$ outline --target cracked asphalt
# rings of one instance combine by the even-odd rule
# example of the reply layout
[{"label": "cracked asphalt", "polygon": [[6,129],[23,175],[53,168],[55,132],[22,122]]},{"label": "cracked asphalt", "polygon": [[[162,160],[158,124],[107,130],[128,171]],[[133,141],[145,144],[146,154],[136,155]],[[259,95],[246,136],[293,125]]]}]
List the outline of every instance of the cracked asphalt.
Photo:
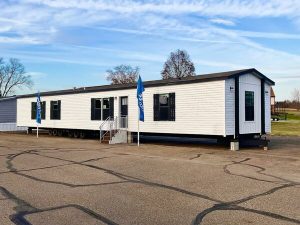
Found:
[{"label": "cracked asphalt", "polygon": [[34,135],[0,133],[0,224],[44,225],[134,224],[195,224],[300,224],[300,137],[272,137],[270,150],[266,151],[256,148],[246,149],[236,152],[232,152],[221,146],[210,144],[195,145],[162,143],[158,144],[152,143],[142,144],[140,148],[134,145],[110,145],[100,144],[95,140],[84,140],[42,136],[37,140]]}]

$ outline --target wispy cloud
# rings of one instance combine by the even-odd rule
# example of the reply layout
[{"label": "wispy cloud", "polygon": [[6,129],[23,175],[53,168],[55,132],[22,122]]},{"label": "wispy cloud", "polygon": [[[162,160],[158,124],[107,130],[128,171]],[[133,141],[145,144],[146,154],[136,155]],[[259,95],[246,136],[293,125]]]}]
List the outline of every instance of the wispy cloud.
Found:
[{"label": "wispy cloud", "polygon": [[6,43],[19,44],[39,44],[44,42],[38,40],[35,38],[28,37],[24,36],[18,37],[1,37],[0,35],[0,43],[4,43],[8,44]]},{"label": "wispy cloud", "polygon": [[158,2],[156,1],[142,2],[130,0],[112,0],[108,2],[103,0],[95,1],[73,0],[66,1],[56,0],[28,0],[24,2],[28,3],[45,5],[52,8],[69,9],[74,8],[76,9],[109,11],[127,14],[152,12],[170,14],[195,13],[213,16],[220,15],[220,16],[224,15],[234,17],[242,17],[249,16],[254,17],[273,16],[271,17],[280,16],[298,16],[300,9],[298,0],[284,0],[286,1],[276,0],[265,1],[259,0],[242,0],[236,1],[232,0],[224,1],[218,0],[214,1],[194,0],[186,1],[188,0],[176,0],[172,1],[164,0]]},{"label": "wispy cloud", "polygon": [[[32,64],[57,64],[61,66],[68,63],[75,71],[77,66],[95,67],[107,68],[120,63],[131,63],[145,66],[145,73],[159,74],[161,65],[171,50],[178,48],[187,49],[198,68],[209,70],[216,68],[220,70],[255,67],[276,78],[297,76],[300,69],[300,54],[282,46],[279,48],[271,42],[281,43],[288,46],[289,41],[295,43],[300,39],[300,0],[225,0],[163,0],[159,1],[127,0],[65,0],[15,0],[13,1],[0,1],[1,14],[0,19],[0,45],[2,53],[26,60]],[[284,24],[276,23],[283,20]]]},{"label": "wispy cloud", "polygon": [[297,40],[300,39],[300,34],[296,34],[282,33],[264,32],[247,31],[239,30],[234,30],[237,34],[243,37],[256,38],[274,39],[293,39]]},{"label": "wispy cloud", "polygon": [[46,73],[38,72],[30,71],[32,72],[27,72],[26,74],[31,76],[33,80],[36,80],[47,77],[47,74]]},{"label": "wispy cloud", "polygon": [[223,19],[219,18],[216,18],[212,19],[209,21],[215,24],[218,24],[228,26],[235,26],[235,22],[234,22],[231,20]]},{"label": "wispy cloud", "polygon": [[[9,24],[14,26],[2,28],[2,32],[7,31],[14,32],[20,35],[35,37],[41,41],[48,43],[62,27],[83,26],[91,26],[95,27],[103,25],[109,21],[121,22],[125,21],[138,27],[138,29],[126,28],[110,28],[125,32],[147,34],[149,29],[156,29],[160,27],[170,27],[175,28],[181,25],[180,17],[178,20],[174,15],[185,16],[192,15],[213,17],[200,21],[203,23],[211,23],[219,25],[234,26],[235,24],[231,18],[242,18],[247,17],[251,18],[272,17],[276,17],[283,16],[295,21],[299,20],[300,14],[300,1],[296,0],[273,0],[267,1],[257,0],[253,1],[247,0],[211,1],[197,0],[151,1],[115,0],[107,1],[101,0],[95,1],[73,0],[64,1],[58,0],[24,0],[15,4],[3,2],[0,3],[1,10],[0,25]],[[276,38],[276,34],[250,33],[246,31],[239,34],[243,36],[264,37]],[[293,38],[293,34],[281,34],[280,37],[285,38]],[[43,38],[37,38],[37,36],[43,36]],[[25,39],[23,43],[29,43]],[[202,37],[201,39],[207,39]]]}]

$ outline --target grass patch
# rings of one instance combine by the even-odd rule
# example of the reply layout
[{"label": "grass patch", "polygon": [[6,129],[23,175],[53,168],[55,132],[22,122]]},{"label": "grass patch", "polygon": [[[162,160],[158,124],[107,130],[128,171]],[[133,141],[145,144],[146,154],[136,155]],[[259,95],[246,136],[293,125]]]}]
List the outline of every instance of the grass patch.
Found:
[{"label": "grass patch", "polygon": [[287,136],[300,136],[300,120],[288,120],[286,121],[272,122],[272,135]]},{"label": "grass patch", "polygon": [[287,111],[288,115],[287,113],[287,119],[290,120],[299,120],[300,122],[300,111]]}]

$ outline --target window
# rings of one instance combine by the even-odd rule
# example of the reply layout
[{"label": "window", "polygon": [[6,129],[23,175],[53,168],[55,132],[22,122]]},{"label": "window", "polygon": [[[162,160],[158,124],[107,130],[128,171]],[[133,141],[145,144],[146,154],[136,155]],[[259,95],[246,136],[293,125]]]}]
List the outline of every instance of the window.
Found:
[{"label": "window", "polygon": [[101,109],[101,99],[96,99],[95,102],[95,109]]},{"label": "window", "polygon": [[121,116],[128,116],[128,97],[121,97],[121,109],[120,113],[121,111]]},{"label": "window", "polygon": [[124,106],[126,105],[127,107],[128,103],[128,97],[121,97],[121,105]]},{"label": "window", "polygon": [[160,120],[165,121],[169,120],[169,112],[170,108],[169,107],[169,94],[161,94],[163,95],[159,95],[159,112],[160,110],[159,114]]},{"label": "window", "polygon": [[91,99],[91,120],[101,120],[102,111],[101,107],[102,109],[102,99],[93,99],[95,98]]},{"label": "window", "polygon": [[104,99],[96,98],[92,98],[91,101],[91,120],[105,120],[109,117],[114,117],[114,98],[112,97],[110,98],[102,98]]},{"label": "window", "polygon": [[175,93],[169,93],[165,94],[155,94],[154,97],[154,121],[175,121]]},{"label": "window", "polygon": [[[32,102],[31,105],[31,119],[36,119],[36,114],[37,104],[36,102]],[[46,114],[46,102],[44,101],[42,102],[41,103],[41,119],[44,120],[45,120]]]},{"label": "window", "polygon": [[108,103],[110,103],[108,98],[104,98],[103,101],[103,120],[106,120],[109,116],[110,104]]},{"label": "window", "polygon": [[61,101],[59,100],[57,101],[51,101],[50,104],[50,119],[53,120],[60,120],[61,118]]},{"label": "window", "polygon": [[245,91],[245,121],[254,121],[254,92],[252,91]]}]

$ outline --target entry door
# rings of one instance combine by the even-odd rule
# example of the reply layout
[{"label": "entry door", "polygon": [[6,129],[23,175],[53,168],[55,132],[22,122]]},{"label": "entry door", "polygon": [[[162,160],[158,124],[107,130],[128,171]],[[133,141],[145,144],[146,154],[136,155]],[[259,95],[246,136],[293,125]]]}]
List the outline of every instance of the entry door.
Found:
[{"label": "entry door", "polygon": [[127,128],[128,124],[128,98],[127,96],[125,97],[121,97],[120,100],[120,120],[121,118],[120,122],[121,128]]},{"label": "entry door", "polygon": [[121,97],[121,117],[128,116],[128,97]]}]

